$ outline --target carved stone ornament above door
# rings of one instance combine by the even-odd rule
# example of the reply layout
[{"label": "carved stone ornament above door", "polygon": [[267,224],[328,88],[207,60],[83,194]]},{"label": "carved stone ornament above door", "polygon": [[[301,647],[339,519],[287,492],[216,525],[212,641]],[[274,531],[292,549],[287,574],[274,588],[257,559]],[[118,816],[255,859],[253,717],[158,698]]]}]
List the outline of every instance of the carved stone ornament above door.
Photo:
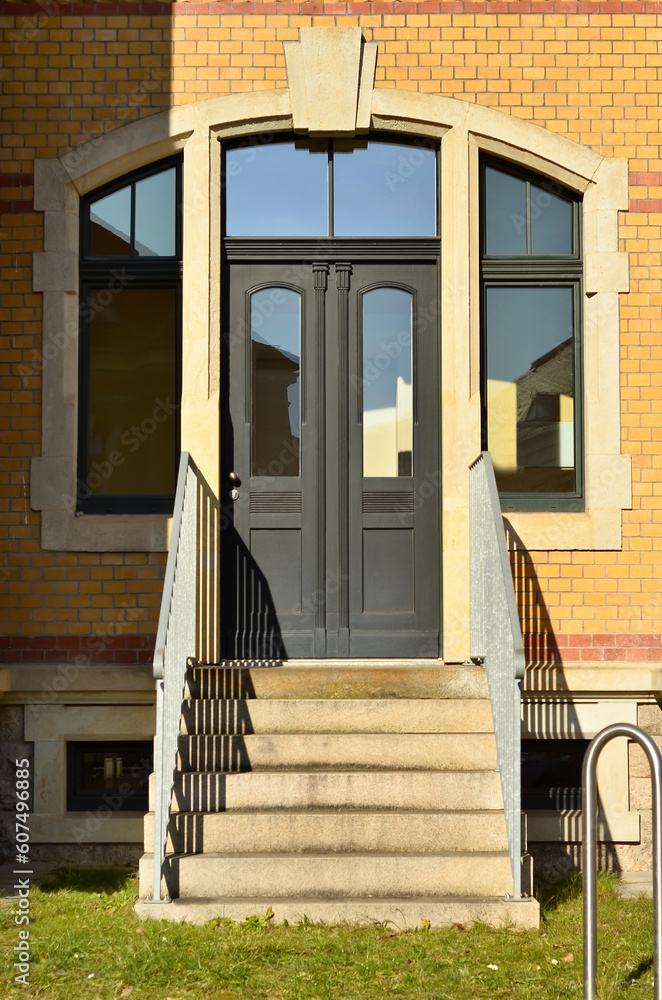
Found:
[{"label": "carved stone ornament above door", "polygon": [[292,112],[294,131],[312,136],[350,136],[368,132],[370,125],[371,103],[377,55],[377,43],[365,42],[359,27],[301,28],[299,42],[284,42],[284,49]]}]

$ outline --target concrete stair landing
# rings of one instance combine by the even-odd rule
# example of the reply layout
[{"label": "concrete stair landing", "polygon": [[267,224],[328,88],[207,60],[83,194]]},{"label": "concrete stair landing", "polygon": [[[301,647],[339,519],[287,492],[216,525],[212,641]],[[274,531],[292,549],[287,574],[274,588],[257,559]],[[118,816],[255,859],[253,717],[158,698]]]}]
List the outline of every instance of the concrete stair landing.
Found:
[{"label": "concrete stair landing", "polygon": [[[274,908],[275,920],[359,921],[391,920],[397,927],[416,926],[423,918],[433,925],[473,921],[527,927],[539,925],[538,903],[507,901],[512,885],[493,726],[484,672],[481,667],[433,665],[429,661],[341,662],[330,665],[328,660],[279,667],[228,664],[190,669],[184,690],[175,785],[162,890],[174,898],[172,903],[139,902],[135,909],[142,917],[199,922],[223,916],[239,919]],[[140,897],[152,892],[153,812],[145,817],[145,853],[140,868]]]}]

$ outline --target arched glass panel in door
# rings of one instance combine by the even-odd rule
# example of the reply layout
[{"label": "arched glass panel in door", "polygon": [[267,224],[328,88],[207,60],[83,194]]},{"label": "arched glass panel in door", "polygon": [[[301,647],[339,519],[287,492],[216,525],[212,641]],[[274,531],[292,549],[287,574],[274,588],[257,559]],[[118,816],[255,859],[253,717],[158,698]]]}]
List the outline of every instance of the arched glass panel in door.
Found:
[{"label": "arched glass panel in door", "polygon": [[251,324],[252,476],[298,476],[300,471],[301,405],[301,295],[291,289],[280,287],[268,287],[251,294]]},{"label": "arched glass panel in door", "polygon": [[388,477],[409,476],[413,475],[413,386],[412,382],[413,356],[412,326],[413,320],[413,295],[402,289],[385,287],[371,290],[363,295],[362,318],[362,346],[363,368],[362,407],[363,437],[363,476],[368,477]]}]

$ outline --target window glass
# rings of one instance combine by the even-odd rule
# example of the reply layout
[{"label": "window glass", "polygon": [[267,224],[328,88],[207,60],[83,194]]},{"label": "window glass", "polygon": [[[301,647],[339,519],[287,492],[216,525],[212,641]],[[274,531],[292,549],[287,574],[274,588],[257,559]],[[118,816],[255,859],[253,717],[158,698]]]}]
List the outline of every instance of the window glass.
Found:
[{"label": "window glass", "polygon": [[526,182],[509,174],[488,166],[485,171],[485,253],[489,255],[522,255],[527,253],[526,202]]},{"label": "window glass", "polygon": [[585,739],[529,739],[521,741],[522,808],[527,809],[561,810],[568,809],[578,810],[582,808],[582,772],[583,760],[590,741]]},{"label": "window glass", "polygon": [[426,148],[423,144],[408,145],[378,141],[355,141],[335,140],[333,144],[334,210],[334,236],[435,236],[436,228],[436,153],[434,148]]},{"label": "window glass", "polygon": [[327,235],[328,229],[328,151],[327,142],[298,141],[245,146],[227,150],[225,167],[226,203],[225,232],[231,236],[277,236],[290,237]]},{"label": "window glass", "polygon": [[251,297],[252,401],[252,476],[284,475],[299,476],[301,373],[301,302],[299,294],[289,289],[272,286],[253,293]]},{"label": "window glass", "polygon": [[544,188],[531,184],[530,191],[531,237],[531,252],[535,255],[569,255],[573,253],[572,240],[572,203],[551,193]]},{"label": "window glass", "polygon": [[380,288],[367,292],[363,297],[362,348],[363,356],[362,416],[363,422],[363,475],[367,477],[386,477],[409,476],[413,475],[413,466],[412,303],[412,294],[397,288]]},{"label": "window glass", "polygon": [[176,233],[175,224],[176,202],[176,171],[174,167],[137,182],[135,186],[135,253],[140,256],[173,256],[176,252]]},{"label": "window glass", "polygon": [[81,811],[103,805],[107,807],[112,800],[112,810],[143,811],[148,810],[148,791],[149,775],[153,768],[153,747],[150,741],[131,742],[125,741],[108,742],[68,742],[67,747],[67,811]]},{"label": "window glass", "polygon": [[91,202],[90,207],[89,253],[93,256],[128,256],[131,252],[131,184],[111,194]]},{"label": "window glass", "polygon": [[93,496],[173,494],[175,486],[175,454],[179,413],[176,371],[177,343],[177,296],[175,288],[125,288],[109,300],[108,288],[90,288],[88,399],[87,468],[79,488],[79,501]]},{"label": "window glass", "polygon": [[487,287],[486,292],[487,381],[487,415],[488,447],[491,453],[500,490],[506,492],[558,493],[571,492],[575,489],[574,425],[575,421],[574,320],[573,287]]}]

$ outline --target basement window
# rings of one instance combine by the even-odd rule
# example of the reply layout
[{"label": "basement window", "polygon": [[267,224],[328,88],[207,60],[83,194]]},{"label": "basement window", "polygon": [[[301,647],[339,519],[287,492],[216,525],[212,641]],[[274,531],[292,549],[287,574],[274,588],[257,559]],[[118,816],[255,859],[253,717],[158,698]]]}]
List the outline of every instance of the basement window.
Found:
[{"label": "basement window", "polygon": [[67,811],[72,812],[104,808],[113,812],[129,811],[136,812],[146,812],[148,808],[148,779],[153,767],[153,745],[151,741],[76,742],[67,743]]},{"label": "basement window", "polygon": [[582,764],[589,740],[546,739],[542,740],[529,739],[521,741],[522,769],[522,808],[526,810],[579,810],[582,806]]}]

